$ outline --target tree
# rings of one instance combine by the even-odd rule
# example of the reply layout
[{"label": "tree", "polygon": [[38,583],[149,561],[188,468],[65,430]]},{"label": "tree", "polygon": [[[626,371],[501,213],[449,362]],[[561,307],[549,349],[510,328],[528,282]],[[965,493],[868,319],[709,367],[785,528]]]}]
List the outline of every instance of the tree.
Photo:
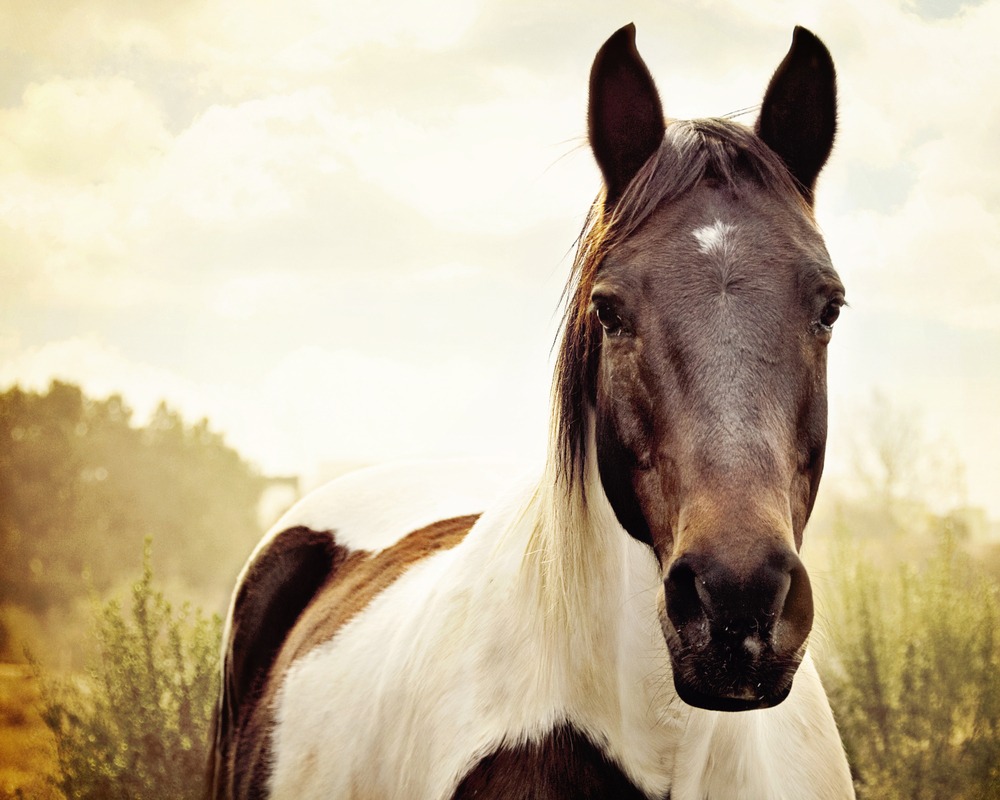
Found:
[{"label": "tree", "polygon": [[86,595],[88,585],[101,593],[127,579],[122,554],[136,551],[147,534],[158,542],[155,564],[158,573],[201,592],[212,591],[219,596],[228,588],[260,532],[255,515],[264,480],[204,420],[188,426],[178,413],[162,403],[146,426],[133,425],[131,411],[118,395],[102,400],[88,399],[77,386],[55,381],[44,394],[13,387],[0,396],[0,602],[20,604],[39,614]]}]

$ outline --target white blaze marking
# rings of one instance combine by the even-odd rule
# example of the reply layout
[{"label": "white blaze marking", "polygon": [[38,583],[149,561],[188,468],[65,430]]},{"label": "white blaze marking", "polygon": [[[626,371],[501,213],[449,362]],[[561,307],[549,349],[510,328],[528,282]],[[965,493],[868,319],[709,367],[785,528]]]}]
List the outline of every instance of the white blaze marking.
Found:
[{"label": "white blaze marking", "polygon": [[714,224],[696,229],[692,233],[699,243],[699,247],[702,252],[707,254],[716,253],[724,254],[727,247],[726,237],[732,235],[736,230],[736,226],[716,220]]}]

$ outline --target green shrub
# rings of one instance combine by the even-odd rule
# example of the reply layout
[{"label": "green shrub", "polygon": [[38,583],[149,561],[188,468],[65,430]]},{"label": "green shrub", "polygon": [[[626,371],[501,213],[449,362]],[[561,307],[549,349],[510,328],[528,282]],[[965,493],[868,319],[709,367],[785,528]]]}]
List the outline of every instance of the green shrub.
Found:
[{"label": "green shrub", "polygon": [[67,798],[149,800],[157,798],[176,800],[201,797],[210,717],[218,686],[217,669],[221,622],[218,616],[208,618],[185,603],[177,612],[153,584],[149,539],[144,548],[142,577],[134,584],[128,609],[115,599],[95,608],[98,655],[85,677],[59,683],[44,679],[47,703],[43,718],[55,735],[60,773],[58,786]]},{"label": "green shrub", "polygon": [[934,554],[921,566],[906,564],[887,569],[870,564],[862,547],[841,538],[833,566],[840,582],[831,600],[829,636],[834,650],[825,658],[824,677],[857,781],[859,798],[913,800],[968,800],[1000,797],[1000,605],[996,589],[956,545],[955,533],[946,521],[939,526]]}]

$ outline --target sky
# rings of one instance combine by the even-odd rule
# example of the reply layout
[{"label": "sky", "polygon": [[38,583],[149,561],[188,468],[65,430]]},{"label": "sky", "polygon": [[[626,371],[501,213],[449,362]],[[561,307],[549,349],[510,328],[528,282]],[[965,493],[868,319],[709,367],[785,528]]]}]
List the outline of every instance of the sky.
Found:
[{"label": "sky", "polygon": [[241,3],[198,0],[49,0],[44,3],[0,2],[0,381],[43,390],[53,378],[77,382],[94,396],[122,393],[142,420],[163,397],[191,421],[204,416],[265,473],[316,476],[335,463],[370,463],[403,457],[472,455],[532,460],[544,456],[553,343],[574,241],[601,180],[585,141],[587,78],[595,51],[614,30],[631,21],[670,118],[717,116],[756,105],[799,23],[823,38],[837,64],[840,95],[839,138],[818,188],[817,217],[850,300],[830,346],[831,425],[827,473],[847,477],[858,442],[871,434],[873,397],[913,423],[914,458],[964,467],[962,499],[1000,516],[1000,66],[1000,0],[891,2],[887,0],[642,2],[479,0]]}]

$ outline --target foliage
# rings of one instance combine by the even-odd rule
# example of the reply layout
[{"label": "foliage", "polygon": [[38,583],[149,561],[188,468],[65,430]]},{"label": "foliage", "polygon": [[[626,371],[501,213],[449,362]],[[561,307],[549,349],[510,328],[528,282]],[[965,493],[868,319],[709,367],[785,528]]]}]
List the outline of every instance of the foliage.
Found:
[{"label": "foliage", "polygon": [[128,611],[116,599],[96,607],[96,634],[100,655],[83,680],[46,685],[47,703],[43,718],[55,736],[61,776],[56,783],[69,799],[94,800],[169,798],[173,800],[201,797],[210,716],[218,688],[218,651],[221,633],[220,617],[207,618],[186,604],[177,612],[153,584],[149,541],[144,549],[142,577],[134,584]]},{"label": "foliage", "polygon": [[996,587],[983,576],[957,544],[955,527],[945,519],[939,524],[936,549],[924,565],[902,564],[887,570],[872,565],[863,549],[841,537],[833,566],[840,580],[828,611],[834,652],[826,658],[824,678],[857,780],[859,798],[911,800],[994,798],[1000,796],[1000,602]]},{"label": "foliage", "polygon": [[263,483],[261,477],[203,421],[189,427],[178,414],[162,403],[146,426],[133,426],[130,410],[118,395],[100,401],[86,397],[77,386],[54,381],[46,394],[33,393],[14,387],[0,394],[0,603],[14,602],[39,615],[86,595],[87,584],[102,593],[128,579],[120,553],[137,551],[146,532],[161,544],[155,564],[159,575],[176,578],[197,591],[231,584],[243,559],[260,534],[255,514]]}]

